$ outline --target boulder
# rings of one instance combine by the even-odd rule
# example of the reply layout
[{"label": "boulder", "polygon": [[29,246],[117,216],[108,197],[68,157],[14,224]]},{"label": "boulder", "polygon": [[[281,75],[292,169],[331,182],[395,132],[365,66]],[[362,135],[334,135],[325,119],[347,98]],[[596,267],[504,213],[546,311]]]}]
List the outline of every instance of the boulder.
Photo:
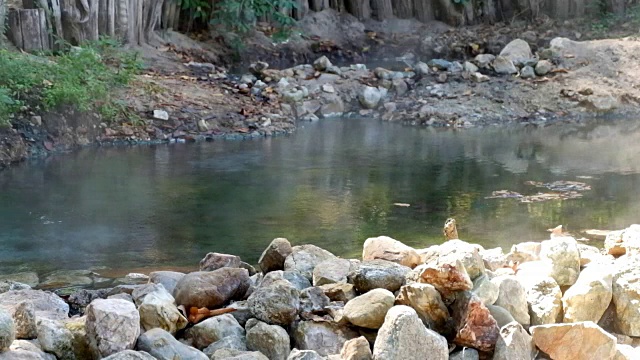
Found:
[{"label": "boulder", "polygon": [[300,350],[313,350],[322,356],[326,356],[339,353],[346,341],[360,336],[359,334],[350,328],[333,323],[327,322],[303,321],[297,324],[294,329],[292,335],[294,342],[294,346]]},{"label": "boulder", "polygon": [[609,233],[606,237],[604,245],[607,254],[613,255],[615,258],[631,252],[637,255],[640,249],[640,225],[635,224],[626,229]]},{"label": "boulder", "polygon": [[360,337],[348,340],[344,344],[340,352],[341,360],[371,360],[373,356],[370,346],[370,344],[365,337],[361,336]]},{"label": "boulder", "polygon": [[613,287],[613,304],[615,304],[616,314],[616,323],[621,333],[625,335],[636,337],[640,337],[640,280],[640,257],[630,258],[627,257],[618,259],[614,268]]},{"label": "boulder", "polygon": [[315,70],[320,71],[324,71],[328,68],[332,66],[332,64],[329,59],[325,56],[321,56],[321,57],[317,59],[313,62],[313,66]]},{"label": "boulder", "polygon": [[0,306],[12,306],[24,302],[31,302],[35,308],[36,316],[52,319],[63,320],[68,318],[69,307],[62,298],[52,293],[39,290],[13,290],[0,294]]},{"label": "boulder", "polygon": [[560,286],[573,285],[577,280],[580,270],[580,257],[577,245],[577,241],[571,237],[557,237],[550,240],[543,241],[541,244],[541,250],[540,255],[541,259],[551,262],[552,268],[551,278],[552,276]]},{"label": "boulder", "polygon": [[0,308],[0,351],[4,350],[9,348],[15,339],[15,326],[14,321],[10,314],[4,309]]},{"label": "boulder", "polygon": [[485,269],[493,271],[505,267],[508,263],[506,255],[503,252],[502,248],[498,247],[496,248],[479,251],[479,253],[483,261]]},{"label": "boulder", "polygon": [[0,352],[0,360],[55,360],[58,358],[53,354],[47,353],[42,350],[38,341],[39,340],[15,340],[7,350]]},{"label": "boulder", "polygon": [[362,107],[366,109],[373,109],[377,107],[379,103],[382,98],[382,92],[377,88],[368,86],[364,86],[358,95],[358,99]]},{"label": "boulder", "polygon": [[300,304],[299,311],[304,314],[305,313],[311,314],[312,313],[322,312],[330,303],[330,299],[324,294],[323,290],[318,287],[311,287],[307,288],[300,292]]},{"label": "boulder", "polygon": [[149,354],[145,352],[140,352],[132,350],[125,350],[109,356],[102,360],[155,360],[155,358]]},{"label": "boulder", "polygon": [[348,277],[350,283],[352,283],[357,291],[363,293],[378,288],[386,289],[392,292],[396,291],[404,284],[405,276],[411,269],[405,266],[383,260],[370,260],[364,261],[351,272]]},{"label": "boulder", "polygon": [[308,280],[312,280],[313,271],[316,266],[320,263],[327,260],[336,259],[337,257],[331,253],[314,245],[303,245],[299,246],[292,247],[292,253],[285,258],[284,270],[297,271],[304,275]]},{"label": "boulder", "polygon": [[265,355],[257,351],[243,351],[232,349],[219,349],[209,358],[212,360],[270,360]]},{"label": "boulder", "polygon": [[266,274],[261,283],[261,286],[267,286],[274,282],[278,280],[285,280],[289,282],[300,291],[312,286],[310,281],[303,275],[297,271],[286,271],[276,270]]},{"label": "boulder", "polygon": [[493,305],[486,305],[491,315],[496,321],[499,329],[506,325],[512,322],[516,322],[513,316],[505,309],[499,306]]},{"label": "boulder", "polygon": [[396,300],[396,305],[406,305],[412,307],[417,313],[420,318],[427,327],[441,333],[445,331],[449,317],[449,312],[443,301],[439,292],[432,285],[428,284],[415,283],[403,286],[400,290]]},{"label": "boulder", "polygon": [[32,339],[37,337],[36,318],[36,312],[35,307],[31,301],[25,301],[12,305],[1,305],[12,317],[15,325],[15,335],[17,339]]},{"label": "boulder", "polygon": [[326,358],[320,355],[316,352],[312,350],[303,350],[293,349],[290,353],[288,358],[286,359],[289,360],[325,360]]},{"label": "boulder", "polygon": [[349,274],[351,264],[349,260],[336,258],[324,261],[318,264],[313,271],[313,286],[319,286],[334,283],[346,283],[348,274]]},{"label": "boulder", "polygon": [[512,74],[516,74],[518,71],[516,67],[511,60],[505,57],[501,56],[497,56],[492,62],[491,64],[494,70],[497,74],[508,75]]},{"label": "boulder", "polygon": [[553,68],[553,64],[551,61],[547,60],[541,60],[536,64],[535,69],[535,74],[539,76],[543,76],[549,73]]},{"label": "boulder", "polygon": [[143,302],[147,295],[152,294],[162,299],[173,302],[174,300],[173,296],[166,290],[162,284],[149,283],[149,284],[140,285],[133,290],[131,294],[134,303],[138,306]]},{"label": "boulder", "polygon": [[73,346],[73,334],[67,329],[61,321],[57,320],[51,320],[44,318],[40,318],[37,323],[37,330],[38,340],[43,351],[55,354],[58,359],[73,360],[76,358]]},{"label": "boulder", "polygon": [[300,295],[298,290],[289,282],[285,280],[278,280],[268,285],[259,287],[248,299],[248,305],[253,315],[260,320],[272,324],[287,326],[293,322],[297,315],[300,301]]},{"label": "boulder", "polygon": [[499,333],[499,329],[496,321],[492,316],[489,310],[482,302],[479,298],[472,293],[467,291],[457,292],[456,297],[451,309],[451,313],[455,325],[456,335],[453,341],[456,345],[471,347],[475,348],[481,351],[490,352],[494,349]]},{"label": "boulder", "polygon": [[187,326],[188,321],[180,312],[177,308],[172,297],[167,292],[168,298],[157,293],[151,293],[145,297],[138,309],[142,326],[145,330],[149,330],[153,328],[161,328],[173,334]]},{"label": "boulder", "polygon": [[81,317],[74,317],[69,319],[64,322],[64,327],[71,333],[72,337],[72,347],[74,352],[77,359],[88,359],[92,358],[92,353],[90,344],[87,336],[86,327],[86,315]]},{"label": "boulder", "polygon": [[473,287],[471,291],[482,300],[485,305],[493,305],[498,298],[500,293],[500,289],[499,285],[495,282],[491,281],[487,275],[483,275],[473,280]]},{"label": "boulder", "polygon": [[227,336],[211,344],[201,351],[210,358],[218,349],[232,349],[242,351],[248,351],[246,337],[241,336],[230,335],[232,336]]},{"label": "boulder", "polygon": [[168,271],[157,271],[149,273],[149,282],[157,284],[162,284],[167,291],[171,294],[173,294],[175,287],[177,283],[181,278],[185,276],[185,274],[180,272]]},{"label": "boulder", "polygon": [[520,77],[523,79],[531,79],[536,77],[536,74],[534,68],[530,66],[525,66],[521,69],[520,73]]},{"label": "boulder", "polygon": [[480,248],[476,245],[465,242],[457,239],[449,240],[438,246],[438,256],[431,260],[427,260],[426,263],[430,265],[448,264],[453,265],[459,260],[464,266],[469,276],[472,280],[483,274],[485,271],[484,262],[480,254]]},{"label": "boulder", "polygon": [[406,245],[401,242],[386,236],[379,236],[381,237],[368,238],[363,245],[363,253],[362,257],[364,261],[379,259],[394,262],[408,267],[413,268],[421,262],[420,257],[416,251],[416,250]]},{"label": "boulder", "polygon": [[480,68],[487,69],[489,69],[490,64],[492,63],[495,58],[495,55],[489,54],[478,54],[474,59],[475,64]]},{"label": "boulder", "polygon": [[526,242],[513,245],[510,251],[506,256],[507,261],[521,263],[540,260],[541,243],[537,242]]},{"label": "boulder", "polygon": [[91,349],[95,357],[105,357],[124,350],[133,349],[140,332],[140,317],[138,312],[133,303],[124,300],[114,299],[96,299],[87,308],[86,332]]},{"label": "boulder", "polygon": [[611,302],[612,298],[612,282],[613,278],[610,266],[607,266],[594,264],[587,267],[581,272],[576,283],[566,290],[562,298],[564,313],[563,322],[568,323],[572,322],[591,321],[597,323],[601,318]]},{"label": "boulder", "polygon": [[526,291],[527,300],[531,321],[531,325],[541,325],[552,324],[560,321],[560,317],[562,310],[562,293],[560,288],[556,281],[550,277],[540,277],[528,283]]},{"label": "boulder", "polygon": [[386,315],[384,323],[379,331],[375,341],[373,353],[373,358],[377,360],[395,360],[418,359],[446,360],[449,356],[448,345],[446,339],[437,333],[425,327],[414,309],[403,305],[398,305],[390,309]]},{"label": "boulder", "polygon": [[606,332],[596,324],[590,321],[588,322],[583,322],[564,324],[555,324],[534,326],[530,328],[531,333],[536,346],[542,351],[550,356],[553,360],[580,360],[603,359],[612,359],[616,352],[616,338]]},{"label": "boulder", "polygon": [[500,329],[500,335],[497,341],[494,354],[493,360],[511,360],[515,359],[530,360],[534,360],[536,356],[537,352],[535,345],[532,338],[522,326],[522,325],[517,322],[511,322]]},{"label": "boulder", "polygon": [[214,271],[196,272],[190,273],[181,278],[176,285],[174,292],[176,303],[183,306],[187,309],[194,307],[200,308],[205,307],[212,309],[217,308],[232,300],[241,300],[249,288],[250,284],[249,274],[246,269],[232,268],[222,268]]},{"label": "boulder", "polygon": [[212,317],[198,323],[186,331],[185,338],[190,342],[192,346],[198,349],[202,349],[217,341],[229,336],[244,337],[245,335],[245,330],[231,314],[224,314],[218,316]]},{"label": "boulder", "polygon": [[527,300],[526,290],[516,277],[512,275],[498,276],[490,281],[499,286],[499,296],[495,303],[495,305],[501,306],[511,313],[518,323],[527,327],[530,323],[530,318]]},{"label": "boulder", "polygon": [[611,256],[607,255],[603,255],[597,247],[584,244],[578,244],[578,248],[580,255],[580,263],[581,267],[585,266],[592,263],[604,263],[611,262],[615,259]]},{"label": "boulder", "polygon": [[271,360],[285,360],[288,358],[290,351],[290,340],[289,335],[285,329],[277,325],[269,325],[263,322],[254,319],[250,319],[246,326],[246,334],[247,346],[249,350],[258,351],[265,355]]},{"label": "boulder", "polygon": [[329,284],[320,286],[326,296],[332,301],[341,301],[345,303],[356,297],[356,293],[353,284],[345,283],[336,283],[334,284]]},{"label": "boulder", "polygon": [[275,238],[264,251],[260,257],[258,263],[263,272],[266,273],[276,270],[283,270],[285,260],[292,252],[292,248],[290,242],[284,238]]},{"label": "boulder", "polygon": [[464,72],[465,71],[470,73],[474,73],[478,71],[479,69],[477,66],[472,63],[468,61],[465,61],[463,65]]},{"label": "boulder", "polygon": [[210,252],[200,262],[200,271],[213,271],[218,269],[227,267],[232,268],[242,268],[242,261],[240,257],[235,255],[225,254]]},{"label": "boulder", "polygon": [[518,66],[521,66],[533,58],[533,55],[530,47],[528,43],[521,39],[515,39],[507,44],[500,53],[498,57],[503,57],[509,60]]},{"label": "boulder", "polygon": [[395,298],[392,292],[385,289],[374,289],[349,301],[344,308],[344,315],[347,320],[354,325],[361,327],[372,329],[378,329],[383,323],[387,312],[394,304]]},{"label": "boulder", "polygon": [[458,291],[470,290],[474,286],[465,268],[461,262],[458,260],[453,264],[449,264],[447,263],[435,265],[426,265],[420,275],[419,282],[426,283],[433,285],[442,295],[446,297]]},{"label": "boulder", "polygon": [[138,350],[145,351],[158,360],[208,360],[208,358],[205,354],[194,348],[184,344],[175,339],[171,334],[159,328],[155,328],[148,331],[141,335],[138,340],[136,346]]}]

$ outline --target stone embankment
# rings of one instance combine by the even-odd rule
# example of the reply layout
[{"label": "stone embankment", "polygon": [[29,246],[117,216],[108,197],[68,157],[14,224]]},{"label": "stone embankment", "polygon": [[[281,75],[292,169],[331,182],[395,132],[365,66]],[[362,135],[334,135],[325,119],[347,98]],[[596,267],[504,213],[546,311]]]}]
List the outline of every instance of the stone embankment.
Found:
[{"label": "stone embankment", "polygon": [[[144,279],[147,283],[96,290],[82,290],[71,295],[66,302],[56,295],[19,282],[4,280],[0,299],[0,359],[271,359],[286,360],[333,359],[337,360],[478,359],[512,360],[516,359],[619,360],[640,358],[640,224],[608,234],[603,250],[579,243],[572,237],[553,234],[548,241],[515,244],[507,254],[500,248],[488,249],[456,239],[418,250],[385,236],[365,240],[362,259],[343,259],[314,245],[293,246],[284,238],[274,239],[258,260],[259,271],[234,255],[210,253],[200,262],[200,270],[187,274],[169,271],[152,272],[149,276],[128,276],[131,283]],[[76,315],[69,317],[70,305]]]}]

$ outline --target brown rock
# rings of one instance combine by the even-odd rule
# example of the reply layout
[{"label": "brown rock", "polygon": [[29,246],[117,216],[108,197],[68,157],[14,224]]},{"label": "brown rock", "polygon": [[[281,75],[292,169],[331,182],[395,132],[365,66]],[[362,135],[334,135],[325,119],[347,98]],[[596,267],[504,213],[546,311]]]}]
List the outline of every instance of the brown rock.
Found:
[{"label": "brown rock", "polygon": [[371,360],[373,355],[371,351],[369,342],[367,341],[365,337],[362,336],[357,338],[352,339],[345,342],[340,353],[341,360]]},{"label": "brown rock", "polygon": [[241,300],[249,288],[250,284],[250,279],[247,269],[231,268],[222,268],[217,270],[209,272],[196,272],[190,273],[181,278],[176,285],[174,292],[176,303],[178,305],[183,305],[188,309],[194,306],[199,308],[206,307],[210,309],[214,309],[223,305],[231,300]]},{"label": "brown rock", "polygon": [[414,284],[406,285],[401,288],[396,300],[396,305],[406,305],[413,308],[426,326],[441,333],[445,331],[445,327],[449,318],[449,312],[443,301],[439,292],[431,284],[424,284],[416,283]]},{"label": "brown rock", "polygon": [[421,262],[420,257],[416,251],[416,250],[406,245],[401,242],[386,236],[382,236],[374,238],[370,238],[365,241],[363,248],[363,261],[369,260],[380,259],[394,262],[408,267],[413,268]]},{"label": "brown rock", "polygon": [[353,284],[345,283],[337,283],[335,284],[329,284],[320,286],[326,296],[332,301],[341,301],[345,303],[356,297],[356,293]]},{"label": "brown rock", "polygon": [[428,265],[420,275],[419,282],[430,284],[432,285],[445,296],[457,291],[469,290],[473,288],[473,284],[463,264],[458,260],[453,265],[447,263],[436,265]]},{"label": "brown rock", "polygon": [[452,307],[452,313],[457,331],[453,342],[458,345],[475,348],[481,351],[489,352],[493,351],[499,336],[499,329],[496,321],[491,315],[488,309],[477,296],[467,291],[456,294],[456,300]]},{"label": "brown rock", "polygon": [[265,273],[276,270],[283,270],[286,257],[290,255],[292,251],[291,243],[285,238],[275,238],[264,251],[261,256],[258,263],[263,272]]},{"label": "brown rock", "polygon": [[211,271],[226,267],[231,268],[242,268],[242,262],[240,257],[233,255],[216,253],[210,252],[200,262],[200,271]]},{"label": "brown rock", "polygon": [[534,341],[537,347],[555,360],[581,360],[604,359],[612,359],[616,352],[616,338],[606,332],[592,321],[574,323],[533,326],[530,330]]}]

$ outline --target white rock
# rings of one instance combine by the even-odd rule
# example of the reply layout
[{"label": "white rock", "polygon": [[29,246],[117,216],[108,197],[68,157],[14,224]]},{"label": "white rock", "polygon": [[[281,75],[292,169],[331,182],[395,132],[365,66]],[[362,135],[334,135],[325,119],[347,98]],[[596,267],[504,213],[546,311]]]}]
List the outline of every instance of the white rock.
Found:
[{"label": "white rock", "polygon": [[594,264],[587,267],[581,272],[576,283],[569,288],[564,294],[562,298],[564,313],[563,322],[567,323],[572,322],[589,321],[598,322],[610,304],[612,299],[612,277],[611,266],[606,266]]},{"label": "white rock", "polygon": [[577,241],[571,237],[559,237],[549,240],[543,241],[541,245],[541,250],[540,255],[541,259],[549,261],[552,265],[552,271],[551,275],[560,286],[573,285],[577,280],[580,270],[580,257],[577,245]]},{"label": "white rock", "polygon": [[382,93],[378,88],[367,86],[365,86],[361,91],[359,95],[358,94],[358,99],[363,108],[368,109],[373,109],[377,107],[379,103],[382,98]]},{"label": "white rock", "polygon": [[363,245],[363,254],[362,256],[364,261],[369,260],[380,259],[395,262],[405,266],[413,268],[421,262],[420,257],[416,251],[416,250],[406,245],[401,242],[386,236],[379,236],[381,237],[368,238]]},{"label": "white rock", "polygon": [[622,334],[635,337],[640,337],[640,257],[622,257],[616,261],[616,265],[614,269],[613,286],[613,303],[615,303],[617,323]]},{"label": "white rock", "polygon": [[133,349],[140,332],[140,316],[134,304],[125,300],[117,299],[96,299],[87,308],[86,313],[87,317],[86,328],[87,335],[92,351],[96,357],[105,357],[124,350]]},{"label": "white rock", "polygon": [[488,275],[483,275],[473,280],[473,288],[471,291],[477,295],[482,301],[486,305],[493,305],[498,298],[500,291],[499,285],[489,279]]},{"label": "white rock", "polygon": [[499,296],[494,304],[506,308],[520,324],[527,326],[530,324],[530,317],[528,307],[526,291],[524,287],[516,277],[511,275],[507,275],[505,276],[500,276],[491,280],[494,283],[499,286]]},{"label": "white rock", "polygon": [[500,331],[500,336],[496,344],[493,360],[512,360],[516,359],[529,360],[535,359],[537,351],[532,338],[520,324],[516,322],[512,322],[502,327]]},{"label": "white rock", "polygon": [[55,354],[60,359],[67,359],[71,360],[76,359],[73,347],[73,335],[60,321],[41,318],[42,319],[38,319],[37,326],[38,340],[43,350],[47,352]]},{"label": "white rock", "polygon": [[169,120],[169,115],[167,111],[163,110],[153,110],[153,118],[159,120],[163,120],[165,121]]},{"label": "white rock", "polygon": [[407,306],[399,305],[401,306],[395,306],[388,312],[383,325],[380,329],[375,341],[373,355],[375,360],[397,360],[418,359],[445,360],[449,358],[448,344],[445,338],[437,333],[425,327],[418,316],[415,310]]},{"label": "white rock", "polygon": [[15,326],[14,321],[10,314],[4,309],[0,308],[0,351],[9,348],[15,339]]},{"label": "white rock", "polygon": [[533,339],[538,348],[555,360],[581,360],[612,359],[616,353],[616,338],[605,331],[593,322],[580,322],[579,323],[559,324],[534,326],[530,328]]}]

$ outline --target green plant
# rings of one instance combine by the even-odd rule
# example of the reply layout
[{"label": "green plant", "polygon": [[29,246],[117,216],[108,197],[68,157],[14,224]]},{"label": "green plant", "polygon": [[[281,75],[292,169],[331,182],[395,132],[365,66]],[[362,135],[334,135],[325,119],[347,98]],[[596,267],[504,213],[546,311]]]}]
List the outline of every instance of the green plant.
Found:
[{"label": "green plant", "polygon": [[217,8],[214,13],[213,24],[222,26],[227,30],[243,35],[249,32],[253,27],[257,18],[266,18],[271,19],[276,26],[277,31],[274,34],[274,38],[280,39],[287,38],[290,34],[291,29],[295,22],[293,18],[289,15],[293,9],[297,8],[297,3],[291,0],[224,0],[219,3]]},{"label": "green plant", "polygon": [[87,44],[83,47],[73,47],[67,52],[57,56],[45,57],[0,50],[0,122],[8,123],[10,114],[19,111],[21,106],[25,105],[50,110],[63,105],[71,105],[80,110],[97,110],[107,117],[112,115],[114,119],[119,113],[108,109],[116,104],[111,91],[128,83],[140,68],[140,63],[137,59],[137,55],[120,51],[108,40],[101,40],[94,43]]}]

